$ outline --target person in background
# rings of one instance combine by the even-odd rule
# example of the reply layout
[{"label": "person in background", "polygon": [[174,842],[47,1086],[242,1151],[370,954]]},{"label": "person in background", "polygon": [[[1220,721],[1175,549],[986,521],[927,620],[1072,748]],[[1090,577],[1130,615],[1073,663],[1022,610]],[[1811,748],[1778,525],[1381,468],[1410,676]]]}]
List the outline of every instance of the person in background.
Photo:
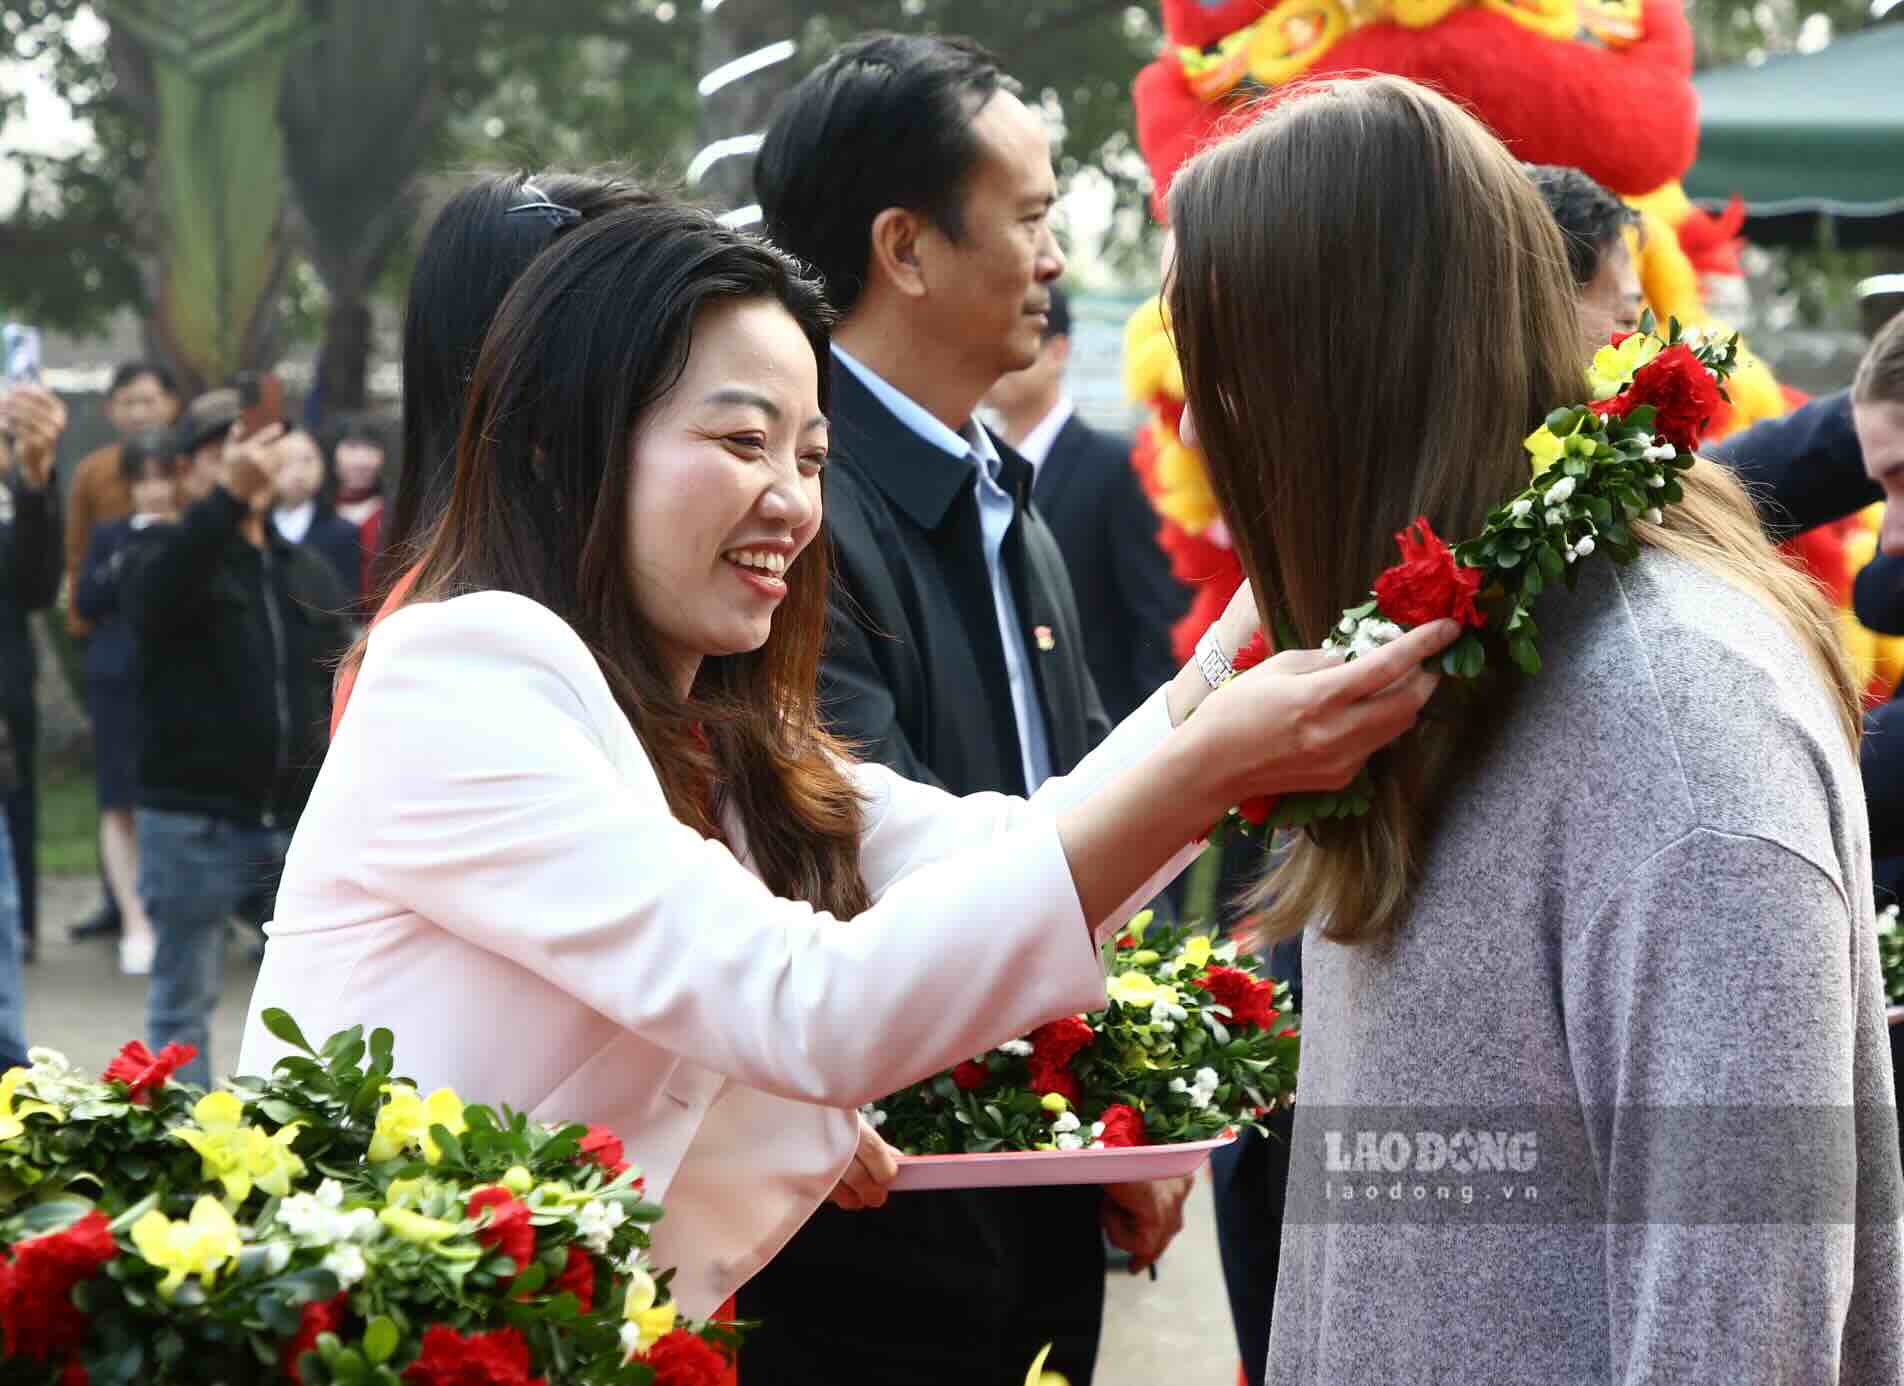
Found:
[{"label": "person in background", "polygon": [[[0,831],[0,1072],[29,1063],[24,1032],[25,996],[19,925],[19,898],[9,834]],[[10,792],[17,782],[17,770],[6,722],[0,718],[0,795]]]},{"label": "person in background", "polygon": [[327,471],[325,453],[312,433],[299,429],[285,433],[274,446],[279,454],[271,519],[276,532],[290,544],[304,546],[329,564],[348,600],[347,609],[354,613],[361,599],[362,555],[357,526],[333,513],[330,502],[332,483]]},{"label": "person in background", "polygon": [[[832,455],[825,500],[838,566],[838,595],[819,687],[829,724],[874,761],[957,793],[1025,793],[1075,765],[1110,727],[1085,660],[1086,636],[1057,542],[1028,499],[1032,468],[979,425],[973,414],[1001,376],[1037,362],[1064,259],[1049,221],[1057,190],[1045,130],[989,56],[966,40],[884,34],[846,45],[801,82],[779,111],[754,166],[768,236],[819,271],[842,318],[831,349]],[[1043,1343],[1053,1343],[1050,1368],[1085,1386],[1095,1365],[1104,1293],[1104,1229],[1142,1265],[1157,1258],[1179,1227],[1187,1180],[1112,1187],[952,1191],[910,1196],[864,1214],[823,1208],[739,1297],[741,1317],[765,1323],[742,1347],[740,1378],[783,1386],[868,1380],[897,1384],[1016,1380]],[[843,1343],[829,1308],[843,1297],[858,1306],[860,1328]]]},{"label": "person in background", "polygon": [[165,731],[141,740],[135,819],[141,893],[158,939],[148,1006],[148,1042],[155,1050],[173,1040],[196,1046],[199,1055],[181,1074],[201,1084],[210,1079],[209,1022],[218,996],[226,921],[262,883],[273,880],[324,753],[331,672],[350,642],[345,592],[329,565],[312,551],[287,541],[270,521],[276,474],[286,455],[279,425],[242,437],[234,392],[225,391],[190,408],[176,451],[189,458],[181,484],[181,522],[146,528],[128,547],[121,587],[122,606],[137,644],[139,700],[145,724]]},{"label": "person in background", "polygon": [[1627,240],[1628,229],[1638,225],[1637,213],[1580,169],[1551,165],[1525,165],[1562,233],[1570,271],[1579,294],[1579,314],[1584,342],[1589,353],[1607,344],[1612,335],[1637,329],[1644,306],[1642,286]]},{"label": "person in background", "polygon": [[1001,420],[1001,436],[1033,467],[1032,503],[1051,529],[1064,558],[1084,628],[1086,662],[1111,720],[1122,720],[1167,678],[1174,668],[1169,631],[1188,606],[1188,592],[1171,575],[1168,559],[1156,542],[1157,518],[1132,466],[1130,440],[1094,429],[1079,416],[1065,383],[1072,342],[1069,298],[1059,286],[1050,288],[1046,330],[1037,360],[1029,368],[1002,376],[986,398]]},{"label": "person in background", "polygon": [[383,512],[385,505],[383,478],[386,449],[380,429],[367,415],[353,414],[336,421],[330,433],[328,450],[334,487],[333,508],[337,516],[357,528],[359,557],[358,589],[364,596],[359,613],[368,617],[368,594],[373,590],[374,574],[382,547]]},{"label": "person in background", "polygon": [[[117,440],[83,457],[72,472],[66,500],[65,557],[67,592],[75,592],[88,545],[97,525],[126,518],[132,506],[119,463],[120,443],[133,436],[169,428],[177,416],[179,401],[172,375],[163,365],[137,359],[120,364],[112,374],[104,408]],[[74,940],[111,937],[123,930],[116,897],[102,859],[102,902],[90,917],[68,930]],[[66,617],[69,630],[76,639],[91,633],[86,621],[69,600]],[[133,766],[108,767],[102,772],[118,780],[131,777]]]},{"label": "person in background", "polygon": [[15,766],[12,787],[5,797],[5,815],[17,888],[19,952],[30,963],[35,953],[37,906],[37,711],[34,686],[37,663],[27,616],[54,603],[61,580],[59,497],[53,474],[58,441],[67,424],[67,408],[55,394],[36,384],[15,385],[0,402],[0,719],[6,722]]},{"label": "person in background", "polygon": [[101,861],[123,927],[118,946],[120,969],[126,975],[142,976],[150,973],[156,942],[138,891],[137,855],[133,816],[139,737],[139,707],[135,673],[135,644],[121,607],[121,582],[126,550],[133,538],[153,525],[175,519],[176,493],[173,441],[168,434],[156,432],[129,437],[118,447],[118,461],[132,503],[128,517],[96,525],[71,600],[92,631],[84,655],[87,697],[93,726]]}]

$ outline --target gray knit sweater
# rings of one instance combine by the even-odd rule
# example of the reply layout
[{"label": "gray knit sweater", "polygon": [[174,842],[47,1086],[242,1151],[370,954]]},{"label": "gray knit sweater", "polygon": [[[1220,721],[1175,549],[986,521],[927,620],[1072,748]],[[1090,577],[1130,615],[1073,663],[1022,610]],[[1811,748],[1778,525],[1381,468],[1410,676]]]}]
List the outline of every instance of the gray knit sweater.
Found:
[{"label": "gray knit sweater", "polygon": [[1435,815],[1423,886],[1396,943],[1385,951],[1305,939],[1305,1017],[1290,1187],[1267,1378],[1271,1383],[1460,1383],[1900,1386],[1904,1381],[1904,1205],[1859,766],[1796,639],[1761,605],[1685,561],[1652,551],[1627,568],[1592,563],[1574,592],[1542,603],[1544,668]]}]

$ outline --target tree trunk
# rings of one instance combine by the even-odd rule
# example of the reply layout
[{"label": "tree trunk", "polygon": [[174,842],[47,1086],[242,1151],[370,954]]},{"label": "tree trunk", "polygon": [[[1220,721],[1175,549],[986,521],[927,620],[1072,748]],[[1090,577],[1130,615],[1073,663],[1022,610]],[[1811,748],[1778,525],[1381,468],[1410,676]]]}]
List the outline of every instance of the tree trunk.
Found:
[{"label": "tree trunk", "polygon": [[325,319],[323,341],[316,368],[315,391],[322,412],[327,416],[340,412],[358,412],[366,406],[372,318],[370,308],[361,293],[353,293],[347,298],[333,298]]},{"label": "tree trunk", "polygon": [[[701,70],[703,77],[727,63],[781,41],[799,41],[807,7],[796,0],[724,0],[716,9],[702,17]],[[787,59],[728,83],[702,99],[697,129],[702,148],[724,138],[765,133],[777,99],[792,86],[800,68],[797,59]],[[703,174],[697,191],[709,204],[725,211],[754,203],[752,154],[734,154],[718,160]]]}]

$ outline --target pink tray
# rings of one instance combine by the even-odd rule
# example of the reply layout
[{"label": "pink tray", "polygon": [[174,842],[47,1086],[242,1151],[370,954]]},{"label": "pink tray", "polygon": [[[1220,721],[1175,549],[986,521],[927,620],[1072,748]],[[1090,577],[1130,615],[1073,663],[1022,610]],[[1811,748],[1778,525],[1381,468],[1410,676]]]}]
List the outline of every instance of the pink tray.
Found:
[{"label": "pink tray", "polygon": [[887,1186],[890,1191],[917,1191],[965,1188],[1108,1184],[1149,1180],[1190,1174],[1202,1166],[1212,1152],[1235,1141],[1235,1134],[1208,1140],[1175,1144],[1073,1151],[1006,1152],[926,1156],[898,1156],[898,1176]]}]

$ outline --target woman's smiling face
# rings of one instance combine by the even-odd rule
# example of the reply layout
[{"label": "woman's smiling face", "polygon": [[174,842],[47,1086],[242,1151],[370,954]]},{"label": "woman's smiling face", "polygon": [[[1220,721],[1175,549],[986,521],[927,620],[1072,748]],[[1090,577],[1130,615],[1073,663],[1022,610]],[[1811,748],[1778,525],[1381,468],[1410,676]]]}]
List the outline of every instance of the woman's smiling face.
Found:
[{"label": "woman's smiling face", "polygon": [[695,324],[685,371],[672,390],[647,411],[635,427],[630,450],[626,566],[633,598],[683,693],[690,687],[701,658],[759,649],[768,639],[774,612],[787,592],[785,574],[817,534],[821,523],[821,477],[828,444],[827,425],[818,405],[818,364],[811,342],[791,315],[776,301],[762,298],[719,302],[701,310]]}]

